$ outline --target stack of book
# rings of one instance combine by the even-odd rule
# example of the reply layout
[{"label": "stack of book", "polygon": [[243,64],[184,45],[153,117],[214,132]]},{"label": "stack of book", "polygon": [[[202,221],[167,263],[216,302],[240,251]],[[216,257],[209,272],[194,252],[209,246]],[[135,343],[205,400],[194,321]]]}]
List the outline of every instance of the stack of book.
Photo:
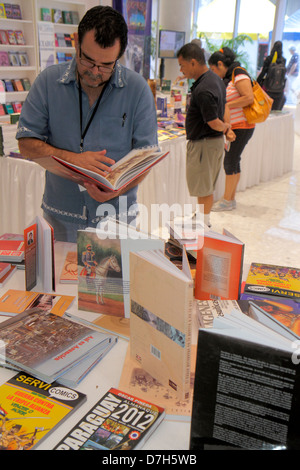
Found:
[{"label": "stack of book", "polygon": [[0,357],[9,367],[24,371],[45,382],[51,383],[55,381],[67,386],[76,386],[86,375],[111,349],[117,341],[117,337],[109,334],[99,332],[52,313],[42,305],[41,307],[33,307],[0,323],[0,340],[5,347],[0,351]]}]

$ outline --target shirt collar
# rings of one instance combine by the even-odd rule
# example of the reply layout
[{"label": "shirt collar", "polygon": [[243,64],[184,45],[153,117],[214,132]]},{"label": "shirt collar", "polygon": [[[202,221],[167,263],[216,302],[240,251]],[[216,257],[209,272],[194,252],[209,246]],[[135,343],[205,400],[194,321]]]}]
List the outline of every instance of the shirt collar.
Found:
[{"label": "shirt collar", "polygon": [[[125,76],[124,69],[122,65],[117,60],[116,64],[115,69],[110,81],[111,85],[117,87],[115,88],[120,88],[124,87],[127,83]],[[76,81],[76,60],[74,57],[68,64],[67,68],[65,69],[63,73],[58,80],[61,84],[68,84],[72,82]]]}]

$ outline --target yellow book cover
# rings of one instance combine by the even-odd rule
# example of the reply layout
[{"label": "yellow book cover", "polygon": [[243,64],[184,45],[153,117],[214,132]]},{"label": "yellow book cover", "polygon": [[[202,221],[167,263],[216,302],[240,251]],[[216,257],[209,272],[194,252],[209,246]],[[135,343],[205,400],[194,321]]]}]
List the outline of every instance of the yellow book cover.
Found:
[{"label": "yellow book cover", "polygon": [[193,295],[193,283],[185,252],[182,272],[160,250],[130,253],[130,276],[131,284],[130,291],[131,303],[130,326],[130,345],[131,357],[137,361],[143,369],[153,376],[162,385],[171,388],[179,399],[188,399],[190,394],[191,352],[192,315]]},{"label": "yellow book cover", "polygon": [[86,401],[86,395],[72,389],[64,387],[57,383],[47,383],[37,379],[23,372],[22,371],[0,386],[0,420],[1,424],[0,447],[3,450],[29,450],[33,448],[52,431],[59,424],[68,416]]},{"label": "yellow book cover", "polygon": [[269,295],[289,298],[300,299],[300,269],[289,267],[259,263],[251,263],[250,269],[246,281],[244,291],[250,293],[254,294]]}]

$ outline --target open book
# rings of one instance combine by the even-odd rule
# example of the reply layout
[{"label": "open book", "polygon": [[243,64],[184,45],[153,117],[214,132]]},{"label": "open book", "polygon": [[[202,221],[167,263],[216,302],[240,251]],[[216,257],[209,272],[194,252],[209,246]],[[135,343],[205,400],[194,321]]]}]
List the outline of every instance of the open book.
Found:
[{"label": "open book", "polygon": [[91,182],[95,183],[105,191],[117,191],[125,187],[160,161],[169,153],[161,152],[157,146],[152,146],[139,149],[135,149],[131,151],[117,162],[111,166],[112,171],[105,176],[99,174],[76,165],[67,162],[55,156],[52,156],[52,162],[47,156],[47,161],[43,158],[37,161],[48,170],[58,175],[74,181],[80,184],[87,182]]}]

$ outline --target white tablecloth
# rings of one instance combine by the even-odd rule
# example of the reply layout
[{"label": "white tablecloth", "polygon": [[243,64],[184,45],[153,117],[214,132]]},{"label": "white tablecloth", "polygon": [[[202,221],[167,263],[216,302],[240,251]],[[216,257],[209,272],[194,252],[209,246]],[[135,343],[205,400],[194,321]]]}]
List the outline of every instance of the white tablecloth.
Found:
[{"label": "white tablecloth", "polygon": [[[266,181],[271,180],[292,170],[294,143],[294,122],[292,113],[271,115],[266,122],[257,125],[253,136],[243,153],[242,160],[242,171],[238,189],[240,191]],[[196,203],[196,198],[190,198],[186,184],[185,170],[186,140],[184,136],[161,143],[162,149],[170,152],[169,156],[153,168],[149,174],[141,184],[138,191],[138,199],[141,209],[141,227],[145,230],[157,230],[159,221],[155,217],[151,217],[151,205],[159,205],[166,204],[173,207],[175,215],[186,213],[184,205],[189,205],[194,208]],[[32,162],[3,156],[0,160],[0,207],[1,211],[0,226],[0,233],[7,232],[21,232],[33,219],[35,215],[41,213],[40,207],[42,198],[44,183],[44,169]],[[214,196],[218,199],[223,195],[225,180],[225,175],[222,168],[217,184]],[[157,215],[157,207],[153,206],[155,210]],[[187,211],[190,206],[186,206]]]}]

